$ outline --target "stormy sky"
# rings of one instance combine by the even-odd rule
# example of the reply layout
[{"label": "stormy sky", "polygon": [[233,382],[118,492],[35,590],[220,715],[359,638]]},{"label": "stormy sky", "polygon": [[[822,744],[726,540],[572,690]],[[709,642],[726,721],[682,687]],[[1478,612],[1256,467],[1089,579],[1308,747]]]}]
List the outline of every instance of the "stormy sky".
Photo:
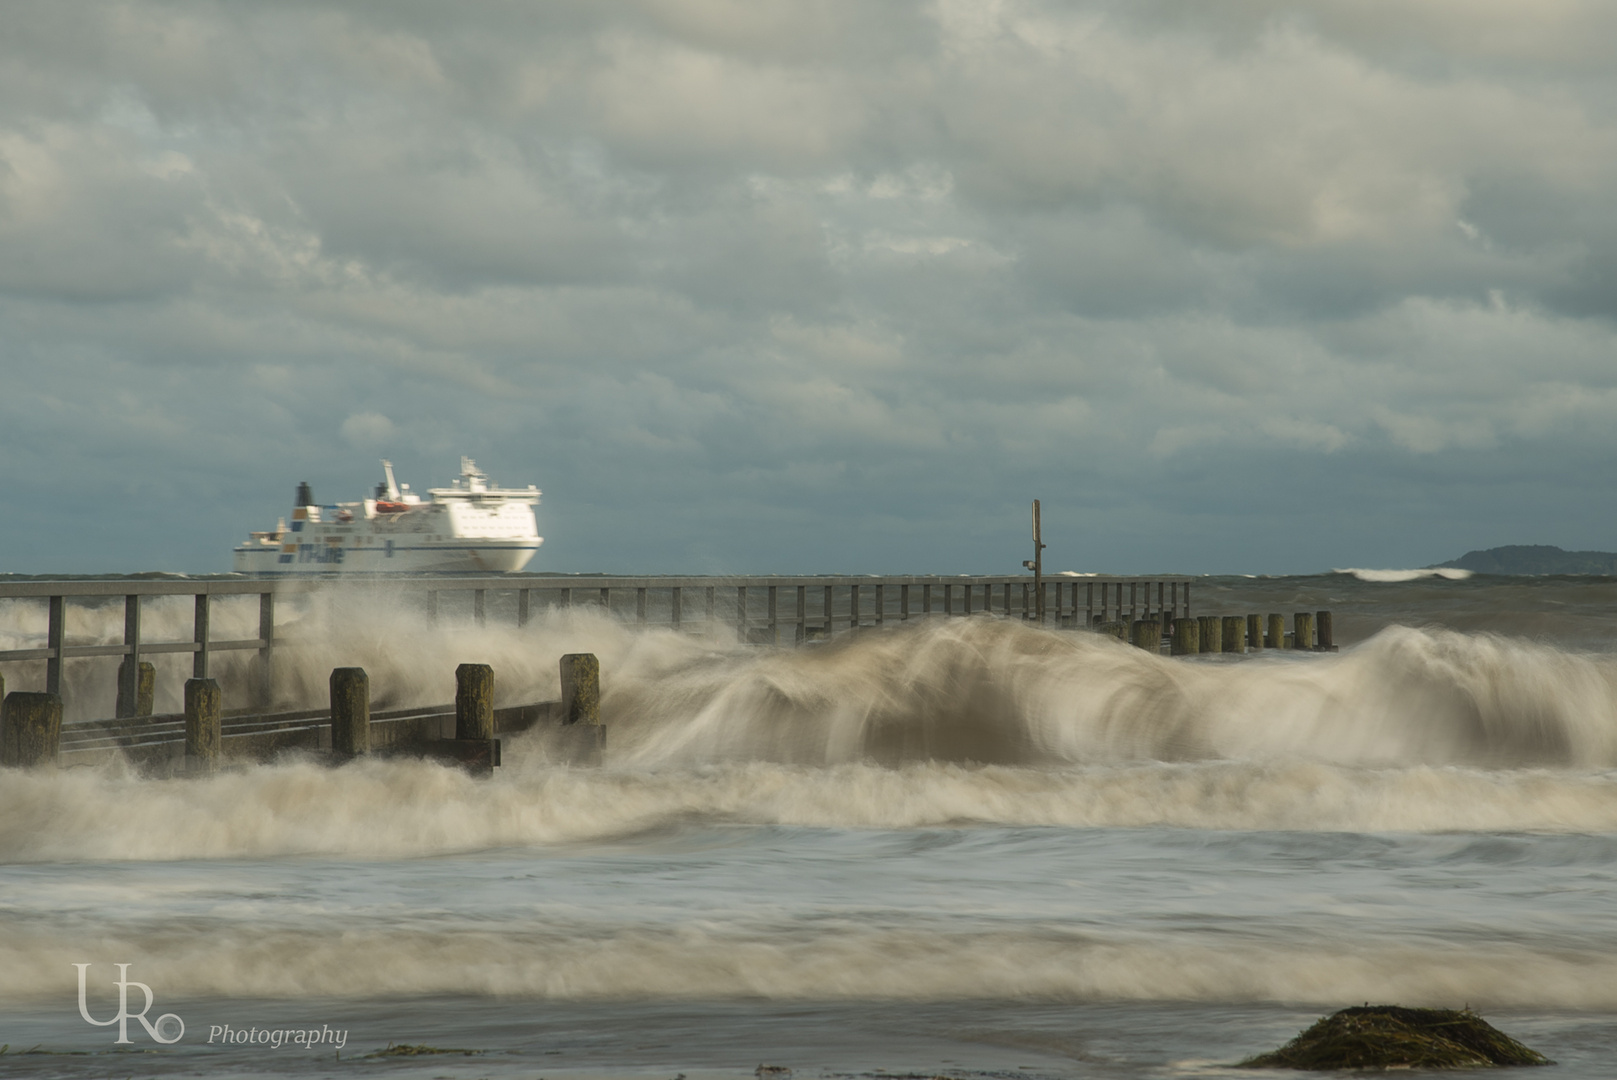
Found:
[{"label": "stormy sky", "polygon": [[1039,3],[1016,0],[550,0],[544,3],[12,3],[0,46],[0,572],[226,571],[231,544],[289,511],[296,482],[308,479],[323,502],[361,497],[388,456],[418,489],[446,483],[467,453],[503,484],[543,488],[537,570],[639,572],[1013,572],[1028,554],[1028,500],[1042,498],[1051,569],[1276,573],[1421,565],[1501,543],[1617,549],[1617,5],[1605,0],[1230,0]]}]

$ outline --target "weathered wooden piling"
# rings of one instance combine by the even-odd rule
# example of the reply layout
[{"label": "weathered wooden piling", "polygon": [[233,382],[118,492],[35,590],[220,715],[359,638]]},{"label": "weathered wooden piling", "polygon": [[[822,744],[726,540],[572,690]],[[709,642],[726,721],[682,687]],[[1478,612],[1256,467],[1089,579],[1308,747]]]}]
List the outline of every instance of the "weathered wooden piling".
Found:
[{"label": "weathered wooden piling", "polygon": [[1261,615],[1254,613],[1246,616],[1246,626],[1248,650],[1262,650],[1265,646],[1262,619]]},{"label": "weathered wooden piling", "polygon": [[1332,619],[1332,613],[1328,610],[1321,610],[1316,613],[1317,619],[1316,629],[1317,635],[1317,646],[1320,651],[1335,651],[1336,647],[1334,641]]},{"label": "weathered wooden piling", "polygon": [[329,682],[330,711],[332,726],[332,749],[336,754],[350,757],[368,753],[370,749],[370,704],[368,676],[365,670],[359,667],[333,668]]},{"label": "weathered wooden piling", "polygon": [[1314,631],[1313,614],[1309,612],[1295,612],[1294,617],[1294,625],[1293,648],[1300,650],[1312,650],[1314,646]]},{"label": "weathered wooden piling", "polygon": [[194,772],[210,772],[217,768],[222,746],[221,710],[222,704],[221,688],[216,680],[209,678],[190,678],[184,684],[185,729],[185,759],[187,768]]},{"label": "weathered wooden piling", "polygon": [[59,752],[62,713],[62,700],[59,694],[17,691],[6,695],[0,701],[0,765],[24,767],[55,763]]},{"label": "weathered wooden piling", "polygon": [[1266,646],[1271,649],[1284,649],[1286,645],[1284,625],[1284,615],[1272,613],[1267,616],[1268,629],[1266,641]]},{"label": "weathered wooden piling", "polygon": [[1246,627],[1246,620],[1241,616],[1223,616],[1222,621],[1222,651],[1228,653],[1244,653],[1246,649],[1245,641]]},{"label": "weathered wooden piling", "polygon": [[457,686],[456,703],[456,740],[490,740],[494,738],[493,709],[494,676],[492,666],[484,664],[460,664],[456,670]]},{"label": "weathered wooden piling", "polygon": [[564,725],[581,724],[600,725],[600,667],[598,658],[593,654],[581,654],[567,654],[562,657],[560,663],[562,698],[562,721]]},{"label": "weathered wooden piling", "polygon": [[1161,640],[1161,625],[1154,620],[1135,620],[1132,625],[1132,644],[1136,647],[1154,652],[1160,652]]},{"label": "weathered wooden piling", "polygon": [[1221,619],[1217,616],[1199,616],[1200,652],[1205,653],[1214,653],[1222,651],[1222,626]]},{"label": "weathered wooden piling", "polygon": [[1199,652],[1199,620],[1188,617],[1174,619],[1174,631],[1171,655],[1178,656],[1195,654]]},{"label": "weathered wooden piling", "polygon": [[120,663],[118,678],[118,689],[114,715],[118,718],[141,717],[152,716],[155,694],[155,667],[151,662],[137,661],[134,672],[130,673],[130,661],[126,659]]}]

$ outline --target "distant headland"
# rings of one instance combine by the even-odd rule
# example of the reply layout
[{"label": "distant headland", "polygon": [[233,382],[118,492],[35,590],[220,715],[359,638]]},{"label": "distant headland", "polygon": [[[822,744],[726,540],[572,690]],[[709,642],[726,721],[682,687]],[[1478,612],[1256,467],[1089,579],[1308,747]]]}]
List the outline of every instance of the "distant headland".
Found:
[{"label": "distant headland", "polygon": [[1454,560],[1437,564],[1432,568],[1454,568],[1489,574],[1541,575],[1549,574],[1596,575],[1617,575],[1617,553],[1594,551],[1566,551],[1556,546],[1542,545],[1510,545],[1484,550],[1473,550]]}]

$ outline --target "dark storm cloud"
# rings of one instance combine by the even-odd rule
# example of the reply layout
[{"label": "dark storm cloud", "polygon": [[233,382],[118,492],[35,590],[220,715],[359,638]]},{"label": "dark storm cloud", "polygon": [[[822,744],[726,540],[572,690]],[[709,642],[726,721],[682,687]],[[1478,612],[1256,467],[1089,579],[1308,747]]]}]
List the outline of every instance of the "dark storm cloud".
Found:
[{"label": "dark storm cloud", "polygon": [[[1427,561],[1508,539],[1609,547],[1600,483],[1576,471],[1617,442],[1617,127],[1613,112],[1617,13],[1593,0],[1353,2],[813,3],[778,0],[642,0],[611,4],[13,4],[0,45],[0,439],[4,488],[31,511],[0,526],[10,570],[219,565],[232,535],[281,511],[288,485],[306,475],[333,497],[359,490],[383,453],[432,483],[465,451],[507,481],[544,485],[548,567],[636,569],[979,569],[1016,563],[1026,498],[1041,494],[1064,560],[1089,568],[1315,569],[1332,562]],[[82,510],[86,490],[127,528],[113,547]],[[1504,504],[1487,496],[1488,476],[1538,477]],[[1305,545],[1270,526],[1311,521]]]}]

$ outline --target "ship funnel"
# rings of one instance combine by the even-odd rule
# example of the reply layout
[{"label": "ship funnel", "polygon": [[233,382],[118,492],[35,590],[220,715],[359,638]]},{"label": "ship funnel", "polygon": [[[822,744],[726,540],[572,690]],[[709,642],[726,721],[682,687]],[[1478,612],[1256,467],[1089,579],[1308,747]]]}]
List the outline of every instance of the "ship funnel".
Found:
[{"label": "ship funnel", "polygon": [[315,505],[315,501],[312,494],[312,489],[307,481],[303,481],[298,485],[295,505],[299,507],[304,507]]}]

